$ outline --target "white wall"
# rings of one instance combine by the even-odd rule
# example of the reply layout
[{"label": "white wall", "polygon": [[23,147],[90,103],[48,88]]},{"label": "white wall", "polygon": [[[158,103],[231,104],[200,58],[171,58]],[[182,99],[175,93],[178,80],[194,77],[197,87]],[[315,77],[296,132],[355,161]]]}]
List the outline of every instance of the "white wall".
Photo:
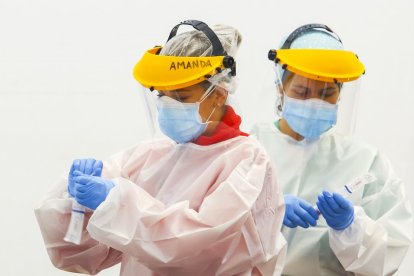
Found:
[{"label": "white wall", "polygon": [[[1,212],[0,259],[2,275],[70,275],[54,268],[48,258],[33,211],[34,206],[76,157],[91,157],[102,158],[149,136],[136,82],[131,75],[132,68],[145,49],[164,42],[172,26],[185,19],[200,19],[210,24],[225,23],[238,27],[244,36],[244,42],[239,52],[238,69],[240,84],[237,94],[246,121],[245,126],[250,126],[259,107],[250,100],[263,85],[261,79],[271,64],[266,59],[268,49],[277,47],[280,38],[301,24],[319,22],[329,25],[340,35],[347,48],[356,50],[367,69],[362,85],[356,135],[375,145],[390,157],[398,174],[405,180],[409,198],[414,206],[414,107],[414,93],[412,84],[414,69],[414,31],[413,6],[409,0],[343,1],[243,1],[237,0],[177,1],[39,0],[0,0],[0,166],[3,177],[0,192]],[[412,275],[414,251],[412,247],[398,275]],[[117,267],[99,275],[117,275]]]}]

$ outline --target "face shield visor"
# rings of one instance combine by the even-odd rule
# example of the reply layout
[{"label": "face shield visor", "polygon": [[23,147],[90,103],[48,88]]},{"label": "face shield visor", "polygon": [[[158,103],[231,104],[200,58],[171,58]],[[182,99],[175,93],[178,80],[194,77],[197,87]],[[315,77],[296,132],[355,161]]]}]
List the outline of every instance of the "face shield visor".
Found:
[{"label": "face shield visor", "polygon": [[[168,41],[175,36],[178,26],[185,24],[190,25],[204,33],[211,42],[213,56],[183,56],[161,55],[162,47],[155,47],[147,51],[138,62],[133,71],[134,77],[140,84],[144,93],[142,93],[151,127],[153,136],[157,137],[166,136],[178,143],[186,143],[195,141],[202,135],[212,135],[218,127],[223,128],[226,123],[223,119],[235,103],[231,96],[235,89],[235,63],[233,57],[226,54],[218,38],[210,28],[202,22],[191,20],[178,24],[171,32]],[[187,49],[194,46],[194,41],[177,38],[180,49]]]},{"label": "face shield visor", "polygon": [[312,49],[282,49],[269,51],[269,59],[276,63],[276,83],[278,95],[278,115],[285,120],[291,129],[302,137],[308,139],[316,139],[334,126],[343,134],[352,134],[355,128],[357,93],[359,89],[359,78],[364,72],[364,67],[355,54],[351,52],[342,50]]}]

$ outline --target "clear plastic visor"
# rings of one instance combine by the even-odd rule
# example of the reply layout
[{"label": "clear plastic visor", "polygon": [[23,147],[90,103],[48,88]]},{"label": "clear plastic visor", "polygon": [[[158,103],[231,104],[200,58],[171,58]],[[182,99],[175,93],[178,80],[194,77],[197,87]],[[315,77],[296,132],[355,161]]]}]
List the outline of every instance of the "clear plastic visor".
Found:
[{"label": "clear plastic visor", "polygon": [[157,138],[167,137],[178,143],[186,143],[195,141],[200,135],[210,136],[214,134],[217,127],[220,125],[226,124],[225,117],[230,109],[237,114],[239,113],[236,102],[233,95],[227,90],[230,87],[228,82],[223,85],[219,83],[206,81],[183,88],[174,90],[151,90],[142,86],[143,93],[141,93],[148,119],[152,137]]},{"label": "clear plastic visor", "polygon": [[278,114],[281,118],[285,119],[294,131],[298,132],[305,137],[317,138],[332,127],[335,126],[339,132],[349,135],[354,133],[356,121],[357,99],[360,80],[348,82],[340,83],[320,81],[308,78],[280,68],[276,68],[276,89],[278,98],[277,105]]}]

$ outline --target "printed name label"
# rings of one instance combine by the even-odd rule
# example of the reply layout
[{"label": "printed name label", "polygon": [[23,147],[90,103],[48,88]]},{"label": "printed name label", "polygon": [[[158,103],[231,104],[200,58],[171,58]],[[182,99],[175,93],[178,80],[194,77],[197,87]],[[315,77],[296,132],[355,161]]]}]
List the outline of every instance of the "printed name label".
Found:
[{"label": "printed name label", "polygon": [[195,61],[181,62],[172,62],[169,70],[175,70],[190,69],[199,68],[212,67],[210,60],[205,61],[201,60],[193,60]]}]

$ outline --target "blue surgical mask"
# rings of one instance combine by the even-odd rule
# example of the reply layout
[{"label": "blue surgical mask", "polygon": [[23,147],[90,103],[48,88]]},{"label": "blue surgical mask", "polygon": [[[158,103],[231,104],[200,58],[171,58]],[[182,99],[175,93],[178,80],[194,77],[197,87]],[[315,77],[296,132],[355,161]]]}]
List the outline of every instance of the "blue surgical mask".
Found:
[{"label": "blue surgical mask", "polygon": [[338,104],[331,104],[325,101],[318,99],[314,99],[300,100],[288,97],[285,94],[284,99],[284,103],[282,112],[282,116],[293,130],[305,138],[310,139],[315,139],[335,125],[337,121],[337,116]]},{"label": "blue surgical mask", "polygon": [[[209,120],[215,109],[215,107],[205,122],[202,121],[199,111],[200,104],[208,95],[204,94],[201,101],[194,103],[182,103],[167,96],[160,97],[157,101],[158,117],[158,121],[161,131],[166,135],[178,143],[185,143],[190,142],[196,139],[206,130]],[[213,90],[209,90],[208,94]]]}]

